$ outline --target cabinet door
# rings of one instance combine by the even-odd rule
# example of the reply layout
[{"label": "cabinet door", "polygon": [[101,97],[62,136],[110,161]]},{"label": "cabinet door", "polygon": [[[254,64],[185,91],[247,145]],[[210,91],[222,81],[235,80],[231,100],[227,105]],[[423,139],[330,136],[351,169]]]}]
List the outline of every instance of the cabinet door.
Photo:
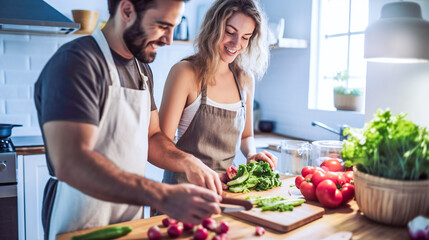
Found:
[{"label": "cabinet door", "polygon": [[25,214],[26,238],[28,239],[43,240],[44,232],[43,230],[41,214],[42,210],[42,204],[44,188],[46,183],[49,178],[48,170],[45,158],[45,155],[26,155],[23,160],[24,170],[24,192],[25,210]]}]

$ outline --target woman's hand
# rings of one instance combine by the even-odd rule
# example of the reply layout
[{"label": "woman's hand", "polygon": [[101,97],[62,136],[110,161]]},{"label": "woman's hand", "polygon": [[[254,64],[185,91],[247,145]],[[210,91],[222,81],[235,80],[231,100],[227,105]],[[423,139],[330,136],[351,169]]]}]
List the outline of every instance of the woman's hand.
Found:
[{"label": "woman's hand", "polygon": [[278,158],[274,155],[265,150],[263,151],[253,155],[248,156],[247,161],[247,163],[249,163],[253,161],[263,161],[269,163],[270,166],[273,171],[275,170],[277,166]]}]

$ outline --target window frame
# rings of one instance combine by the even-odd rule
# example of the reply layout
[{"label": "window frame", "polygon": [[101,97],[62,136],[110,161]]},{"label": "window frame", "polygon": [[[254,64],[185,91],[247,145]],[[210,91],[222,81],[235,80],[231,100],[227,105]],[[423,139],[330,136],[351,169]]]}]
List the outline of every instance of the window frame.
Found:
[{"label": "window frame", "polygon": [[[323,59],[322,53],[323,43],[328,39],[332,39],[345,36],[347,40],[346,69],[345,70],[350,73],[351,45],[351,39],[354,35],[358,36],[359,35],[364,36],[364,30],[360,31],[351,31],[352,25],[352,0],[348,0],[348,23],[346,32],[338,32],[330,34],[326,34],[322,32],[322,20],[321,22],[323,3],[324,0],[313,0],[312,23],[311,37],[310,77],[308,107],[310,110],[337,111],[333,103],[333,91],[334,83],[333,79],[334,75],[327,76],[322,72],[320,63]],[[366,67],[362,75],[349,75],[349,80],[358,79],[356,78],[366,79]],[[320,104],[322,97],[331,99]],[[364,82],[360,86],[364,92],[366,83]],[[332,101],[329,105],[325,102]]]}]

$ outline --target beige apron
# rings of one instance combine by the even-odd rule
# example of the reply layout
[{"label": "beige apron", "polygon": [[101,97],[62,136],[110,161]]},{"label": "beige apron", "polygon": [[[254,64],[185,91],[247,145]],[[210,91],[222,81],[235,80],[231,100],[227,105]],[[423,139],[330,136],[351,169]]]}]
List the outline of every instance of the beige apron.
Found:
[{"label": "beige apron", "polygon": [[[237,76],[231,67],[230,67],[237,85],[241,99],[242,107],[237,111],[232,111],[207,105],[207,88],[204,84],[201,89],[201,103],[195,115],[186,131],[178,141],[176,147],[184,151],[193,155],[201,160],[209,167],[217,172],[225,172],[228,167],[232,165],[236,152],[239,148],[241,142],[240,138],[244,129],[246,107],[243,95]],[[182,183],[187,182],[186,174],[165,171],[163,181],[167,183]]]},{"label": "beige apron", "polygon": [[[119,76],[106,40],[101,31],[97,30],[92,34],[105,57],[113,84],[109,87],[103,115],[100,120],[98,140],[95,147],[95,151],[99,152],[111,160],[120,168],[128,172],[144,176],[148,153],[148,132],[150,117],[150,109],[151,103],[149,90],[139,90],[124,88],[120,86]],[[55,239],[56,234],[66,232],[107,225],[114,223],[137,219],[142,217],[143,210],[142,206],[134,206],[123,204],[118,204],[99,200],[91,197],[70,186],[66,183],[59,181],[58,184],[50,222],[49,239]],[[139,66],[137,63],[142,79],[146,85],[147,77],[142,74]]]}]

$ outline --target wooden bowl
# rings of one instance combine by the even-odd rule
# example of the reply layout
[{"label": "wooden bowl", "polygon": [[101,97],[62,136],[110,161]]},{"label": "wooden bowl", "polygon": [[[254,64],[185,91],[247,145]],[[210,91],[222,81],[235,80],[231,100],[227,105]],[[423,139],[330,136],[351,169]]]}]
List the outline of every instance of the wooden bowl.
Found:
[{"label": "wooden bowl", "polygon": [[73,33],[78,34],[91,34],[94,30],[97,24],[99,12],[87,10],[72,10],[72,14],[73,16],[74,22],[79,23],[81,24],[81,28],[75,32]]},{"label": "wooden bowl", "polygon": [[379,177],[371,175],[361,172],[354,168],[354,175],[355,195],[358,206],[365,216],[375,221],[386,224],[396,226],[406,226],[408,222],[418,215],[429,215],[429,180],[414,181],[396,180]]}]

